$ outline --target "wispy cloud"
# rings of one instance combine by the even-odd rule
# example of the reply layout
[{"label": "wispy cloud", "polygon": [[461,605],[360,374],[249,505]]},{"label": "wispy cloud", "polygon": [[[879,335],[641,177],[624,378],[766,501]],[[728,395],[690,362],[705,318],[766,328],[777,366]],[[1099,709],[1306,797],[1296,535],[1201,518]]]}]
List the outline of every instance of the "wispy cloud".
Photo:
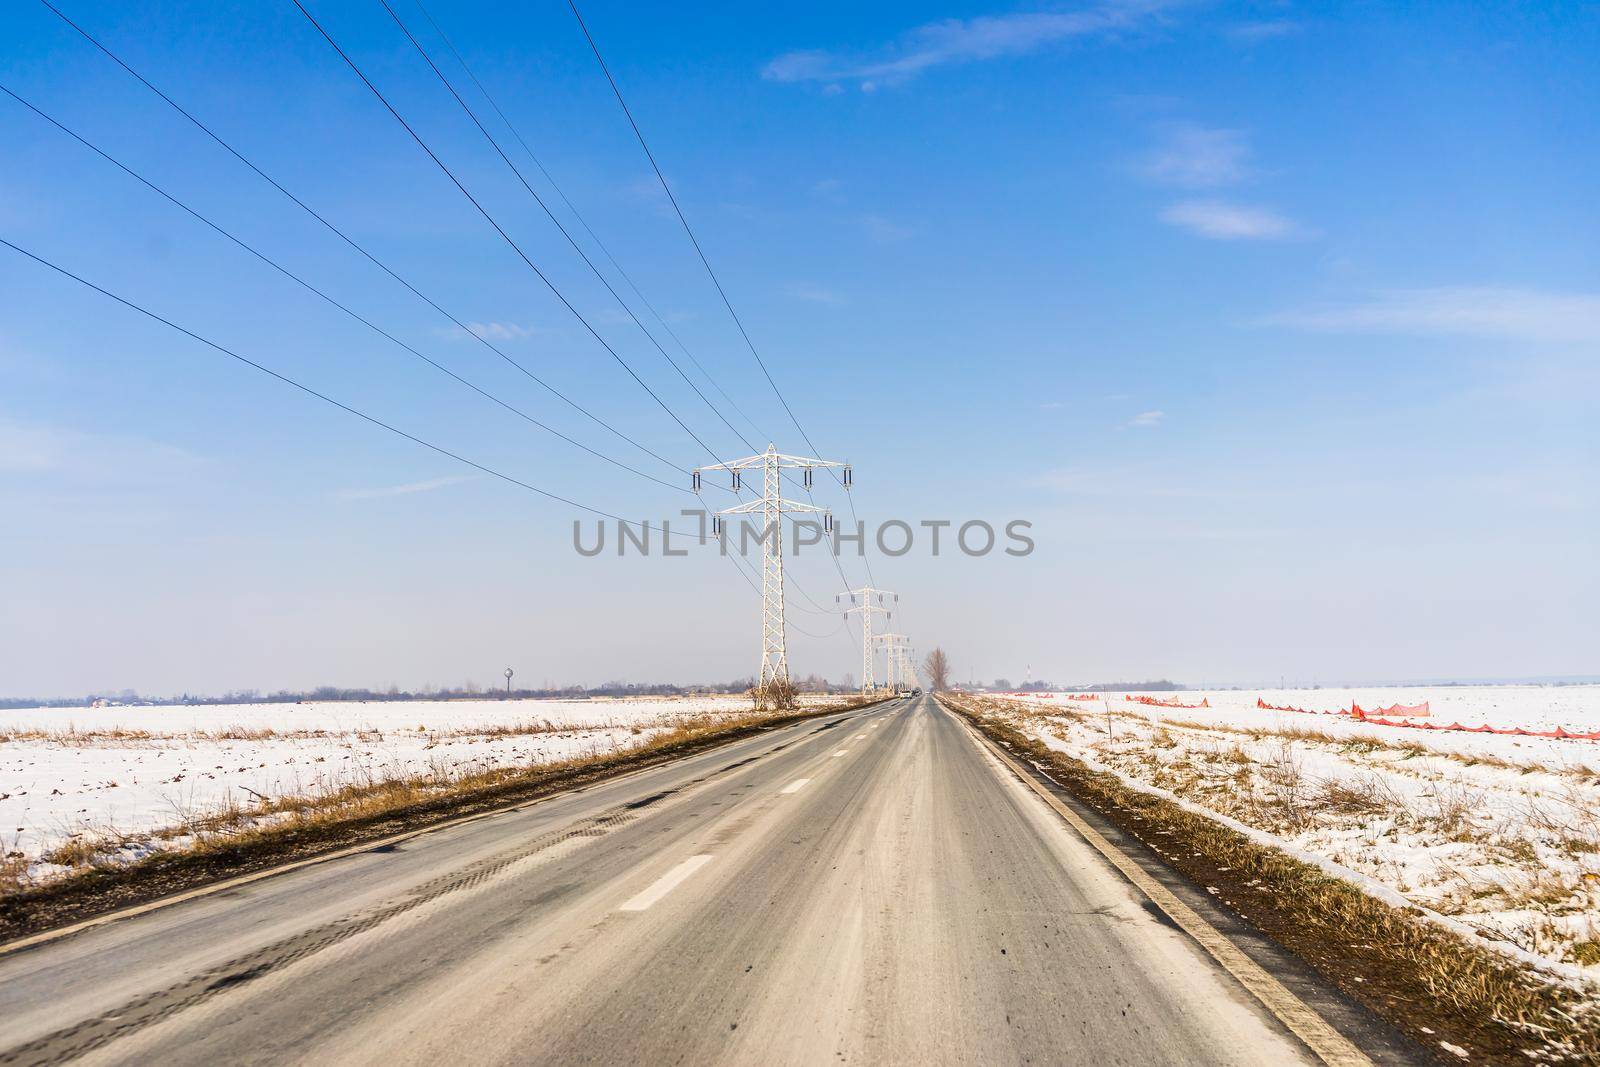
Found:
[{"label": "wispy cloud", "polygon": [[1222,240],[1282,240],[1304,235],[1304,231],[1291,220],[1271,209],[1221,201],[1186,201],[1171,205],[1161,214],[1164,221],[1206,238]]},{"label": "wispy cloud", "polygon": [[477,476],[466,475],[441,478],[393,486],[344,490],[336,494],[340,499],[357,500],[385,498],[432,491],[454,485],[476,480]]},{"label": "wispy cloud", "polygon": [[857,82],[863,91],[872,91],[881,83],[901,83],[931,68],[1030,53],[1071,39],[1106,36],[1143,29],[1176,4],[1169,0],[1113,0],[1074,12],[1023,12],[966,19],[947,19],[919,26],[894,41],[864,53],[854,54],[828,50],[791,51],[771,60],[763,70],[765,79],[782,82]]},{"label": "wispy cloud", "polygon": [[1241,23],[1230,27],[1226,32],[1229,37],[1242,43],[1251,44],[1284,37],[1297,33],[1301,28],[1300,24],[1290,20],[1280,19],[1278,20],[1264,20]]},{"label": "wispy cloud", "polygon": [[43,475],[56,479],[114,484],[136,484],[190,477],[208,461],[181,448],[147,439],[84,432],[70,427],[23,423],[0,418],[0,474]]},{"label": "wispy cloud", "polygon": [[880,215],[869,214],[862,217],[860,221],[868,236],[873,242],[880,244],[889,244],[904,240],[912,236],[915,232],[913,228],[892,221]]},{"label": "wispy cloud", "polygon": [[786,293],[795,299],[832,306],[842,305],[845,301],[840,294],[813,283],[805,282],[798,282],[786,285]]},{"label": "wispy cloud", "polygon": [[529,338],[540,332],[538,328],[510,322],[480,322],[470,321],[466,324],[467,330],[454,326],[439,330],[441,336],[457,339],[464,339],[471,334],[483,339],[495,341],[509,341]]},{"label": "wispy cloud", "polygon": [[1136,415],[1126,424],[1130,427],[1141,428],[1155,427],[1165,419],[1165,413],[1160,410],[1152,410],[1142,412]]},{"label": "wispy cloud", "polygon": [[1211,188],[1238,183],[1249,176],[1250,147],[1246,135],[1238,130],[1205,127],[1193,124],[1181,124],[1166,129],[1162,145],[1138,163],[1138,172],[1148,179],[1159,183],[1194,188]]},{"label": "wispy cloud", "polygon": [[1462,286],[1389,291],[1359,302],[1340,306],[1282,312],[1259,320],[1263,324],[1326,332],[1495,337],[1532,341],[1600,343],[1600,294],[1553,292],[1511,287]]}]

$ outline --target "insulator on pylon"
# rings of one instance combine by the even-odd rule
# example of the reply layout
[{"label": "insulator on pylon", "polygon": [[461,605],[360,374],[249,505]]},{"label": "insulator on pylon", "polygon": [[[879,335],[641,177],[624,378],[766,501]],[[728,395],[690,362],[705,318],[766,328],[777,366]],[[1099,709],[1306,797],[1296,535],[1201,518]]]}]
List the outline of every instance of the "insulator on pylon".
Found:
[{"label": "insulator on pylon", "polygon": [[695,493],[701,492],[701,471],[695,470],[692,474],[692,486]]},{"label": "insulator on pylon", "polygon": [[741,477],[741,472],[737,470],[732,472],[732,489],[737,492],[742,488]]},{"label": "insulator on pylon", "polygon": [[851,487],[853,483],[853,478],[851,466],[846,465],[843,469],[842,479],[843,485],[847,489]]},{"label": "insulator on pylon", "polygon": [[813,485],[813,469],[809,467],[803,468],[803,484],[806,489],[811,489]]},{"label": "insulator on pylon", "polygon": [[722,521],[720,516],[712,516],[712,532],[714,536],[720,536],[722,531]]},{"label": "insulator on pylon", "polygon": [[833,518],[831,513],[826,513],[824,519],[824,531],[830,533],[833,531]]}]

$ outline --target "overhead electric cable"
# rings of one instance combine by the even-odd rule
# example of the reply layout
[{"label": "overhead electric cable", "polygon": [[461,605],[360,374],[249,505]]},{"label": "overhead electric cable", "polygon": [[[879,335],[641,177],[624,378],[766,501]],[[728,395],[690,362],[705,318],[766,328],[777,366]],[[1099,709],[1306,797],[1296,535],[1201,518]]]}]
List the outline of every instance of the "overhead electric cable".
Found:
[{"label": "overhead electric cable", "polygon": [[647,297],[572,201],[492,95],[421,0],[414,0],[415,5],[462,69],[569,211],[620,277],[678,348],[729,405],[759,437],[770,438],[704,366]]},{"label": "overhead electric cable", "polygon": [[660,529],[646,522],[630,520],[543,489],[420,437],[334,398],[189,329],[131,300],[121,296],[1,236],[0,243],[25,257],[138,313],[297,390],[386,431],[490,476],[585,512],[647,531]]},{"label": "overhead electric cable", "polygon": [[397,13],[387,0],[379,1],[444,87],[466,114],[520,183],[608,292],[650,342],[698,397],[751,452],[757,451],[757,447],[738,430],[694,382],[645,325],[600,270],[515,164]]},{"label": "overhead electric cable", "polygon": [[[633,132],[706,272],[745,343],[792,422],[814,454],[820,454],[776,382],[740,318],[671,189],[652,151],[574,0],[568,0],[568,5]],[[852,519],[860,524],[851,495],[847,493]],[[862,557],[870,580],[874,581],[869,561]],[[829,473],[837,480],[839,476],[830,469]]]},{"label": "overhead electric cable", "polygon": [[579,321],[589,333],[680,428],[708,454],[715,458],[716,454],[634,370],[553,282],[534,262],[521,247],[404,118],[354,61],[321,25],[300,0],[291,0],[304,16],[403,128],[549,290]]},{"label": "overhead electric cable", "polygon": [[687,471],[616,428],[558,390],[444,308],[297,196],[112,51],[103,43],[63,13],[48,0],[39,1],[67,25],[231,155],[333,234],[457,327],[493,352],[500,358],[557,398],[630,445],[681,473]]},{"label": "overhead electric cable", "polygon": [[539,420],[514,405],[486,390],[403,341],[254,247],[83,137],[1,83],[0,91],[209,228],[340,311],[456,381],[528,422],[593,456],[638,476],[674,490],[689,492],[685,487],[665,481],[597,451]]},{"label": "overhead electric cable", "polygon": [[640,128],[607,65],[574,0],[568,0],[569,6],[636,137],[706,271],[751,353],[786,412],[814,454],[821,454],[800,423],[753,342],[725,290],[664,176]]}]

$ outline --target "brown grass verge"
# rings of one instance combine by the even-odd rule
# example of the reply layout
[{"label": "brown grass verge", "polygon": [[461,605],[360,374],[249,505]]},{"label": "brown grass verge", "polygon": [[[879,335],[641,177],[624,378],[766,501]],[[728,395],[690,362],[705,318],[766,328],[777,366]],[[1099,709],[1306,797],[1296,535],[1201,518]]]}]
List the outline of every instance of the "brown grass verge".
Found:
[{"label": "brown grass verge", "polygon": [[946,697],[946,703],[1010,750],[1034,762],[1078,799],[1151,848],[1165,863],[1213,893],[1214,898],[1315,969],[1334,986],[1437,1054],[1443,1040],[1465,1049],[1473,1063],[1600,1063],[1600,1019],[1590,1001],[1412,912],[1390,906],[1318,868],[1159,797],[1130,788],[1114,775],[1097,771],[984,714],[982,705],[970,698]]},{"label": "brown grass verge", "polygon": [[70,854],[80,869],[60,879],[32,887],[17,877],[24,866],[13,858],[7,868],[14,877],[0,881],[0,943],[221,880],[463,816],[513,805],[677,758],[781,726],[867,705],[857,702],[782,714],[686,719],[671,730],[623,752],[524,767],[477,772],[444,781],[422,778],[354,786],[321,797],[272,800],[250,809],[211,814],[182,829],[194,838],[185,848],[158,851],[132,863],[113,863],[81,846]]}]

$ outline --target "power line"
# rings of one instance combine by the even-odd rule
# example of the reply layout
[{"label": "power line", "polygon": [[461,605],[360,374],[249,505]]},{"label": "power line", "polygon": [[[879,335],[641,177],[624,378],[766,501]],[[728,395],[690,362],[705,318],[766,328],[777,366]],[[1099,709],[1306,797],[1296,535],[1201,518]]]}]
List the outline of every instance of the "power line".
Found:
[{"label": "power line", "polygon": [[633,474],[671,489],[687,492],[683,487],[653,476],[597,451],[537,419],[514,405],[486,390],[408,344],[257,249],[86,139],[1,83],[0,91],[198,221],[351,318],[473,391],[530,423],[595,457]]},{"label": "power line", "polygon": [[295,5],[318,32],[414,140],[559,301],[574,315],[590,334],[657,404],[704,450],[715,458],[716,454],[629,365],[523,250],[520,246],[403,117],[387,98],[313,16],[300,0],[293,0]]},{"label": "power line", "polygon": [[689,387],[740,441],[754,452],[755,447],[727,418],[701,390],[666,350],[594,263],[508,155],[407,26],[387,0],[379,1],[431,70],[521,184],[590,270],[649,341]]},{"label": "power line", "polygon": [[[602,345],[684,430],[715,459],[721,460],[627,364],[535,264],[404,118],[385,96],[299,0],[292,0],[300,11],[414,140],[533,271]],[[688,378],[596,267],[484,126],[386,0],[379,0],[387,12],[524,187],[606,288],[685,381],[736,435],[743,437]]]},{"label": "power line", "polygon": [[769,437],[706,369],[641,290],[548,170],[476,74],[421,0],[414,0],[415,5],[459,65],[566,207],[625,283],[654,319],[701,374],[759,436]]},{"label": "power line", "polygon": [[605,61],[574,0],[568,0],[569,6],[634,133],[706,271],[751,353],[783,407],[813,453],[819,451],[798,420],[744,326],[671,189]]},{"label": "power line", "polygon": [[686,471],[597,416],[552,386],[428,296],[298,197],[131,66],[99,40],[63,13],[48,0],[39,1],[63,22],[240,162],[342,241],[464,332],[492,351],[503,360],[566,404],[637,449],[681,473]]},{"label": "power line", "polygon": [[589,513],[648,531],[658,528],[648,523],[629,520],[538,487],[403,430],[392,424],[351,406],[203,336],[133,301],[108,290],[82,276],[0,236],[0,243],[25,257],[130,309],[274,379],[366,422],[478,471],[549,499]]},{"label": "power line", "polygon": [[[615,521],[621,526],[634,526],[645,532],[656,531],[667,537],[667,530],[648,523],[628,519],[543,489],[420,437],[332,397],[203,336],[152,310],[108,290],[80,275],[0,236],[0,244],[43,266],[140,314],[301,392],[368,423],[438,454],[507,483],[585,512]],[[759,590],[740,565],[737,557],[730,557],[753,590]]]},{"label": "power line", "polygon": [[[797,418],[749,335],[672,191],[597,44],[574,0],[568,0],[568,4],[610,87],[683,228],[740,334],[780,402],[804,440],[814,453],[819,451]],[[859,522],[851,495],[846,492],[853,521]],[[862,557],[870,581],[875,583],[869,561]],[[829,472],[837,480],[838,474]]]}]

